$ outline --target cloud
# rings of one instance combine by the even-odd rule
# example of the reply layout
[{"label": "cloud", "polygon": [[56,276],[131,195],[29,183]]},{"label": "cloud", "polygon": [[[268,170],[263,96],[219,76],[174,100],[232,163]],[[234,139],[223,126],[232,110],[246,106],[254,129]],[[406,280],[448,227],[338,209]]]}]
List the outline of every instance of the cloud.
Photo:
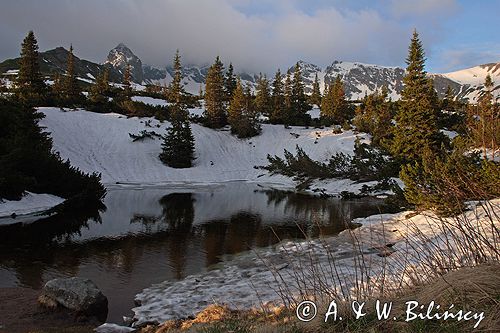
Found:
[{"label": "cloud", "polygon": [[458,9],[458,5],[455,0],[396,0],[391,0],[391,6],[393,14],[399,17],[416,16],[422,16],[426,15],[439,16],[445,12],[452,13]]},{"label": "cloud", "polygon": [[456,48],[443,51],[439,56],[439,67],[441,72],[448,72],[462,69],[493,62],[498,62],[500,59],[500,44],[490,44],[486,45],[476,45],[476,47],[464,47],[457,49]]},{"label": "cloud", "polygon": [[[409,1],[383,2],[384,6],[361,6],[360,3],[372,4],[371,0],[359,2],[333,1],[311,1],[306,7],[302,1],[272,0],[255,1],[243,0],[98,0],[77,1],[57,0],[37,1],[33,0],[16,0],[3,5],[0,15],[0,38],[3,42],[0,58],[11,57],[18,54],[21,40],[28,30],[34,29],[42,50],[73,43],[77,56],[103,63],[109,50],[120,42],[124,42],[147,64],[162,66],[170,63],[176,49],[180,49],[184,63],[211,63],[218,54],[226,63],[232,61],[238,70],[273,72],[276,68],[289,66],[299,59],[325,66],[335,60],[358,61],[388,65],[403,65],[412,26],[426,26],[425,15],[431,10],[433,1],[423,1],[414,11],[413,18],[402,22],[397,15],[408,15],[412,9]],[[438,34],[434,31],[424,42],[434,43]],[[440,8],[453,5],[454,1],[444,0]]]}]

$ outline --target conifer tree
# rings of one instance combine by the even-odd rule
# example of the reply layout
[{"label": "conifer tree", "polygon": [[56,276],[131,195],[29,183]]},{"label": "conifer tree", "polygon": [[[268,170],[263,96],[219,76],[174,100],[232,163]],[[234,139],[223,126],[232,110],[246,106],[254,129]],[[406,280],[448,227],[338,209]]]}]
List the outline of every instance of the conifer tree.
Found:
[{"label": "conifer tree", "polygon": [[333,122],[334,106],[334,102],[333,85],[331,84],[325,83],[325,88],[321,103],[320,114],[321,122],[325,125],[330,126]]},{"label": "conifer tree", "polygon": [[34,106],[42,102],[47,89],[40,71],[38,47],[37,41],[34,35],[33,31],[29,31],[27,35],[22,42],[18,76],[16,82],[16,87],[15,92],[20,101],[29,105]]},{"label": "conifer tree", "polygon": [[231,132],[241,138],[245,138],[254,136],[258,134],[260,129],[258,125],[252,99],[251,97],[249,87],[245,93],[240,80],[238,77],[236,87],[228,111],[228,121],[231,126]]},{"label": "conifer tree", "polygon": [[257,91],[255,100],[255,104],[257,112],[265,116],[270,117],[272,112],[271,92],[270,91],[269,81],[265,75],[260,74],[257,84]]},{"label": "conifer tree", "polygon": [[103,72],[98,75],[95,82],[91,87],[89,95],[89,98],[92,103],[99,107],[102,107],[107,104],[108,100],[107,94],[110,90],[108,79],[108,70],[106,67]]},{"label": "conifer tree", "polygon": [[217,57],[214,64],[209,67],[206,79],[205,100],[205,111],[204,113],[207,119],[207,125],[212,128],[220,128],[226,125],[227,121],[225,102],[226,94],[224,89],[223,65],[218,56]]},{"label": "conifer tree", "polygon": [[284,85],[284,107],[283,120],[285,127],[286,127],[292,123],[293,121],[292,99],[293,99],[292,83],[290,70],[287,71],[285,82]]},{"label": "conifer tree", "polygon": [[56,72],[54,75],[54,82],[51,88],[52,97],[55,105],[58,106],[62,106],[62,105],[64,101],[64,87],[63,80],[60,74]]},{"label": "conifer tree", "polygon": [[[481,147],[484,159],[494,159],[496,150],[500,139],[500,114],[499,105],[494,102],[492,91],[494,85],[490,75],[488,74],[485,79],[484,88],[484,94],[480,96],[477,106],[470,106],[472,116],[469,122],[469,128],[474,146]],[[491,147],[491,153],[489,157],[486,150]]]},{"label": "conifer tree", "polygon": [[130,64],[127,64],[124,71],[122,83],[123,87],[123,95],[124,99],[128,100],[130,99],[132,95],[131,76],[131,71]]},{"label": "conifer tree", "polygon": [[71,44],[67,59],[66,79],[65,77],[64,88],[65,104],[73,107],[81,101],[82,97],[81,92],[78,81],[76,77],[75,69],[74,64],[74,59],[73,48]]},{"label": "conifer tree", "polygon": [[413,34],[409,48],[409,53],[406,61],[407,65],[406,74],[403,80],[404,87],[401,93],[400,107],[396,116],[396,125],[394,129],[394,139],[391,146],[391,152],[397,157],[404,162],[418,161],[421,157],[425,149],[435,153],[440,149],[442,139],[437,124],[438,100],[431,81],[426,75],[424,51],[416,29]]},{"label": "conifer tree", "polygon": [[231,101],[233,93],[236,88],[236,78],[234,74],[234,71],[232,63],[230,63],[224,79],[224,88],[225,96],[227,101]]},{"label": "conifer tree", "polygon": [[159,156],[160,160],[165,164],[174,168],[188,168],[192,166],[192,162],[194,158],[194,139],[188,118],[188,112],[187,107],[184,102],[182,96],[183,89],[181,84],[182,76],[182,70],[179,53],[177,50],[174,60],[174,78],[171,85],[171,96],[174,102],[170,107],[171,117],[171,126],[163,138],[162,151]]},{"label": "conifer tree", "polygon": [[338,124],[342,124],[349,120],[351,117],[350,113],[349,106],[345,97],[345,92],[344,87],[342,81],[338,75],[333,86],[334,100],[334,110],[333,115],[334,121],[338,123]]},{"label": "conifer tree", "polygon": [[332,123],[338,125],[344,124],[346,122],[350,119],[350,109],[348,104],[346,100],[342,81],[338,75],[334,82],[329,84],[325,91],[321,105],[321,116],[322,122],[326,125],[331,125]]},{"label": "conifer tree", "polygon": [[353,121],[353,123],[359,131],[366,132],[372,135],[372,140],[373,144],[381,146],[382,140],[389,138],[391,133],[392,108],[392,104],[388,99],[388,90],[384,85],[381,91],[376,91],[372,94],[368,95],[363,98],[362,102],[356,109],[356,115]]},{"label": "conifer tree", "polygon": [[292,86],[291,93],[292,91],[291,108],[291,114],[292,122],[296,124],[303,124],[309,116],[305,113],[312,107],[307,103],[307,99],[304,90],[304,86],[302,76],[302,72],[299,61],[295,64]]},{"label": "conifer tree", "polygon": [[317,105],[319,108],[321,105],[321,100],[322,98],[320,90],[320,86],[318,76],[316,72],[312,88],[312,92],[310,98],[310,103],[313,104]]},{"label": "conifer tree", "polygon": [[275,75],[272,85],[272,111],[270,117],[270,122],[274,124],[283,123],[285,114],[285,100],[283,82],[283,77],[279,69],[278,70]]}]

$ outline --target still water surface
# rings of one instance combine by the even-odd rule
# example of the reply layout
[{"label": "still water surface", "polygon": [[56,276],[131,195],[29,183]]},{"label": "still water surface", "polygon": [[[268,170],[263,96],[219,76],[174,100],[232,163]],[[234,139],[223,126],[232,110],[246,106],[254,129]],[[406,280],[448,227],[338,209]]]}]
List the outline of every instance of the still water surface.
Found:
[{"label": "still water surface", "polygon": [[120,323],[123,315],[131,315],[134,296],[147,286],[167,280],[179,280],[189,275],[202,272],[232,255],[252,248],[270,246],[284,239],[297,239],[335,234],[346,228],[346,224],[352,219],[378,213],[380,203],[369,200],[344,201],[265,189],[255,184],[239,183],[229,183],[224,185],[198,188],[133,188],[110,189],[104,201],[105,209],[79,214],[51,217],[29,224],[19,224],[0,227],[0,287],[24,287],[40,290],[48,280],[58,277],[80,276],[92,279],[109,299],[108,321]]}]

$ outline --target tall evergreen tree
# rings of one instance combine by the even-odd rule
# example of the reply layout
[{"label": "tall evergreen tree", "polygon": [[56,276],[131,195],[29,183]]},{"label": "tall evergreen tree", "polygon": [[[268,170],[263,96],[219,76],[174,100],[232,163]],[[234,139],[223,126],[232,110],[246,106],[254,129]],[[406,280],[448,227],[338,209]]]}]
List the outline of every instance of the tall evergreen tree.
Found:
[{"label": "tall evergreen tree", "polygon": [[325,82],[325,88],[321,103],[320,114],[321,122],[325,125],[329,126],[333,123],[334,105],[334,99],[333,86],[331,83],[329,84]]},{"label": "tall evergreen tree", "polygon": [[304,86],[302,76],[302,70],[298,61],[295,66],[294,71],[292,86],[291,93],[292,91],[291,110],[291,114],[292,122],[296,124],[303,124],[309,116],[305,113],[312,108],[310,106],[307,102],[307,99],[304,90]]},{"label": "tall evergreen tree", "polygon": [[[474,147],[481,147],[484,159],[494,159],[496,150],[500,139],[500,111],[498,103],[494,103],[494,100],[492,92],[494,84],[489,74],[485,77],[484,92],[479,98],[477,106],[471,106],[469,107],[471,115],[468,125]],[[491,148],[491,154],[488,156],[487,148]]]},{"label": "tall evergreen tree", "polygon": [[312,88],[312,92],[310,96],[310,103],[313,104],[317,105],[319,108],[321,105],[321,101],[322,97],[321,94],[319,81],[317,73],[316,73]]},{"label": "tall evergreen tree", "polygon": [[65,104],[70,106],[74,106],[81,102],[82,96],[79,84],[76,76],[74,64],[74,59],[73,48],[71,44],[67,59],[66,77],[65,79],[64,86]]},{"label": "tall evergreen tree", "polygon": [[103,72],[98,75],[95,82],[91,87],[89,95],[89,100],[99,108],[105,106],[108,102],[108,98],[107,93],[109,92],[110,88],[108,80],[108,70],[106,67]]},{"label": "tall evergreen tree", "polygon": [[374,93],[364,97],[361,104],[356,109],[356,115],[353,121],[353,123],[359,131],[366,132],[372,135],[372,142],[376,145],[381,145],[383,140],[390,137],[392,124],[391,124],[393,113],[392,115],[393,103],[388,100],[388,90],[384,85],[381,91],[375,91]]},{"label": "tall evergreen tree", "polygon": [[56,72],[54,75],[54,81],[52,86],[51,89],[52,98],[56,106],[62,106],[64,102],[64,87],[63,80],[60,74]]},{"label": "tall evergreen tree", "polygon": [[321,105],[321,117],[322,121],[325,125],[329,125],[334,124],[339,125],[343,124],[349,120],[351,116],[350,112],[350,108],[345,96],[343,85],[339,75],[334,82],[329,84],[325,91]]},{"label": "tall evergreen tree", "polygon": [[290,70],[287,71],[285,82],[284,85],[284,105],[283,122],[285,125],[285,127],[289,125],[293,122],[293,115],[292,104],[293,96],[292,83]]},{"label": "tall evergreen tree", "polygon": [[228,110],[228,121],[231,126],[231,132],[241,138],[251,137],[257,135],[259,131],[256,114],[249,88],[245,93],[240,80],[238,77],[236,88]]},{"label": "tall evergreen tree", "polygon": [[283,122],[285,110],[285,102],[283,82],[283,77],[279,69],[278,70],[275,75],[272,85],[272,111],[270,117],[270,122],[274,124],[281,123]]},{"label": "tall evergreen tree", "polygon": [[225,101],[226,95],[224,89],[223,64],[218,56],[217,57],[214,64],[209,68],[206,79],[205,100],[205,111],[204,113],[207,119],[207,125],[212,128],[220,128],[226,125],[227,121]]},{"label": "tall evergreen tree", "polygon": [[19,65],[19,73],[16,82],[16,87],[15,91],[20,101],[29,105],[34,106],[42,102],[47,89],[40,71],[38,47],[37,41],[32,30],[29,32],[22,42],[21,51],[21,57]]},{"label": "tall evergreen tree", "polygon": [[257,91],[255,101],[256,111],[261,114],[265,116],[270,117],[272,112],[272,102],[270,88],[268,78],[264,75],[260,74],[257,84]]},{"label": "tall evergreen tree", "polygon": [[177,50],[174,60],[174,78],[171,85],[171,96],[174,102],[170,107],[171,117],[171,125],[163,139],[162,147],[162,151],[159,156],[160,160],[165,164],[174,168],[188,168],[192,166],[192,162],[194,158],[194,150],[195,148],[194,139],[188,118],[188,112],[187,107],[184,102],[182,96],[183,91],[181,83],[182,77],[182,70],[179,53]]},{"label": "tall evergreen tree", "polygon": [[227,71],[226,72],[224,79],[224,88],[225,96],[227,101],[231,101],[233,93],[236,88],[236,76],[234,75],[234,71],[232,63],[230,63]]},{"label": "tall evergreen tree", "polygon": [[396,125],[394,129],[394,139],[391,148],[392,153],[403,161],[410,162],[419,160],[425,150],[429,150],[433,152],[437,152],[441,145],[441,136],[437,124],[438,101],[431,80],[426,76],[424,51],[416,29],[413,34],[409,48],[409,53],[406,61],[407,65],[406,74],[403,80],[404,87],[401,93],[400,107],[396,116]]},{"label": "tall evergreen tree", "polygon": [[127,64],[124,71],[122,83],[123,87],[123,97],[127,100],[131,98],[132,94],[131,77],[131,71],[130,64]]}]

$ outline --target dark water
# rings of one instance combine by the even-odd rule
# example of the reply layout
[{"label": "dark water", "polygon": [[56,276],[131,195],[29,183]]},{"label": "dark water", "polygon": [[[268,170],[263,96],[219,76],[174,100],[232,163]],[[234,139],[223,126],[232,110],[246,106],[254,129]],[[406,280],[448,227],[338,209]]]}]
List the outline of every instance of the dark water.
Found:
[{"label": "dark water", "polygon": [[108,321],[120,323],[123,315],[131,315],[134,296],[147,286],[167,280],[177,280],[205,270],[212,265],[221,262],[226,256],[257,247],[269,246],[276,243],[281,239],[293,239],[335,234],[343,230],[352,218],[365,216],[379,212],[378,203],[366,200],[344,201],[283,192],[265,190],[259,186],[242,183],[232,183],[222,186],[192,189],[155,188],[133,189],[110,189],[104,203],[106,207],[105,211],[95,211],[47,218],[30,224],[19,224],[0,227],[0,288],[19,286],[39,290],[49,280],[56,277],[80,276],[92,279],[109,299]]}]

